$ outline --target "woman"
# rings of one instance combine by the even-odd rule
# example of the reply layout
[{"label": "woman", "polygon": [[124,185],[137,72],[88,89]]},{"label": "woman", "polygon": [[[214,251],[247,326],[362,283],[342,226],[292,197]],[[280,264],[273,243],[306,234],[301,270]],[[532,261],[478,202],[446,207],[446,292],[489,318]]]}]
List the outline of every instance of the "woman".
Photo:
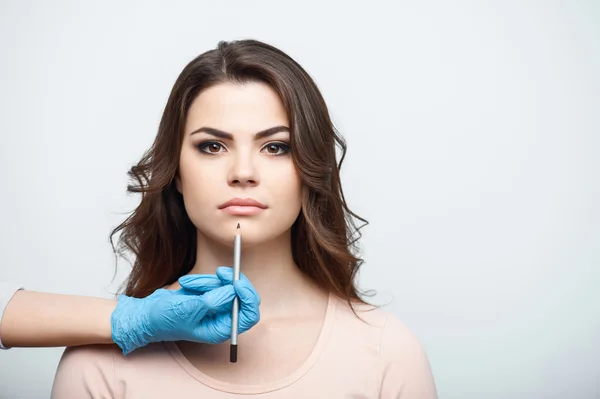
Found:
[{"label": "woman", "polygon": [[[125,293],[141,298],[160,286],[175,289],[198,278],[195,274],[220,273],[217,265],[230,263],[234,231],[239,222],[243,236],[242,269],[261,297],[261,321],[239,339],[239,362],[230,364],[228,345],[175,342],[151,344],[124,358],[118,350],[101,347],[67,348],[57,371],[52,398],[130,398],[195,397],[226,398],[248,395],[267,398],[436,398],[436,391],[426,354],[415,336],[392,314],[363,302],[353,281],[363,260],[353,255],[356,231],[341,189],[339,171],[346,147],[331,123],[325,102],[312,79],[294,60],[276,48],[252,39],[220,44],[190,62],[180,74],[168,99],[154,144],[130,174],[137,184],[128,190],[144,193],[138,209],[112,233],[122,230],[121,244],[137,257]],[[336,164],[336,143],[343,149],[340,164]]]}]

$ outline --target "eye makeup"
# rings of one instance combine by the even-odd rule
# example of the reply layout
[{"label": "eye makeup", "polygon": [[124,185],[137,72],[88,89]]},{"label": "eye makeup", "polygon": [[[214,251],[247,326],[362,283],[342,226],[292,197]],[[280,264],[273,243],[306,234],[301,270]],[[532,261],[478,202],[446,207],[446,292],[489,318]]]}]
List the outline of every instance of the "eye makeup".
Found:
[{"label": "eye makeup", "polygon": [[[210,151],[211,148],[222,149],[226,148],[224,144],[218,141],[212,140],[206,140],[208,141],[203,141],[195,145],[199,152],[209,155],[217,155],[222,153],[223,151],[214,152]],[[274,147],[282,151],[277,153],[272,153],[267,151],[266,153],[272,156],[280,156],[287,155],[291,150],[289,143],[275,141],[265,144],[261,150],[261,152],[266,149],[270,147]]]}]

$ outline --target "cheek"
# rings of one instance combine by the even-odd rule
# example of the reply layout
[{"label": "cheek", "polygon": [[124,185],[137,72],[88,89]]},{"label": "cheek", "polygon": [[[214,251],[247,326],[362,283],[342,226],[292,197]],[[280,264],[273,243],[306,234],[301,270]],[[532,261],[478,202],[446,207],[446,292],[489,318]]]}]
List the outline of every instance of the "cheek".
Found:
[{"label": "cheek", "polygon": [[220,177],[205,165],[192,165],[188,164],[181,164],[181,173],[182,191],[187,213],[194,221],[194,215],[200,215],[211,211],[217,204],[218,199],[216,195],[216,190],[210,188],[217,186],[216,180]]},{"label": "cheek", "polygon": [[277,202],[281,206],[290,210],[290,212],[298,212],[301,202],[302,182],[294,166],[291,164],[284,167],[276,168],[272,169],[272,174],[269,178],[270,184],[270,191],[275,194]]}]

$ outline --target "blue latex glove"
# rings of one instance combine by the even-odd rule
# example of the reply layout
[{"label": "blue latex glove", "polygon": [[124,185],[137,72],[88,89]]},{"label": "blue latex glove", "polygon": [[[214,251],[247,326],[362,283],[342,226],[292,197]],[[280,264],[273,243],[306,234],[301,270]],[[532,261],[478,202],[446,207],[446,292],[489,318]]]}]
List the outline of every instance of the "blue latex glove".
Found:
[{"label": "blue latex glove", "polygon": [[260,319],[259,307],[260,297],[246,276],[240,273],[240,280],[233,282],[233,269],[228,267],[219,267],[215,275],[198,274],[183,276],[178,280],[182,288],[177,290],[159,289],[145,298],[135,298],[124,295],[119,295],[117,307],[111,315],[112,335],[113,340],[122,350],[124,355],[149,343],[163,341],[187,341],[216,344],[224,342],[231,337],[231,310],[234,297],[238,295],[240,303],[240,314],[238,327],[240,335],[254,326]]}]

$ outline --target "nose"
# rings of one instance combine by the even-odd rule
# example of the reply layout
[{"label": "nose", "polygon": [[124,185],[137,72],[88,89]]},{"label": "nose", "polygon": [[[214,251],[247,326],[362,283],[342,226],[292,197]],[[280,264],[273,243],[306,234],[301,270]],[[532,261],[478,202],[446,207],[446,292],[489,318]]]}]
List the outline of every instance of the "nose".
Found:
[{"label": "nose", "polygon": [[230,186],[256,186],[259,181],[253,159],[250,155],[239,154],[233,157],[233,164],[231,167],[228,179]]}]

